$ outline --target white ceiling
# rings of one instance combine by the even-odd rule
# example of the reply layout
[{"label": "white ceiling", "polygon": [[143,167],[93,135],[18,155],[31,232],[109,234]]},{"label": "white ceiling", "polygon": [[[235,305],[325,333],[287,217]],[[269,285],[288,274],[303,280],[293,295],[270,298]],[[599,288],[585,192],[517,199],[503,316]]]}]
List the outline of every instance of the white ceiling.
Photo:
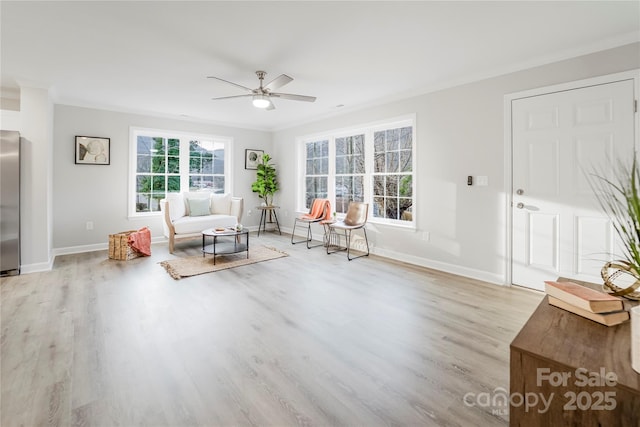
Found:
[{"label": "white ceiling", "polygon": [[[14,2],[1,0],[1,86],[8,89],[23,85],[50,88],[56,103],[189,119],[269,130],[277,129],[384,102],[640,40],[640,1],[536,2],[400,2],[259,1],[255,2],[177,1],[107,2],[85,1]],[[315,103],[275,100],[276,110],[266,111],[253,108],[249,97],[213,102],[212,97],[242,94],[240,89],[205,77],[212,75],[253,88],[257,87],[256,69],[268,71],[266,82],[284,72],[295,79],[278,91],[318,97]]]}]

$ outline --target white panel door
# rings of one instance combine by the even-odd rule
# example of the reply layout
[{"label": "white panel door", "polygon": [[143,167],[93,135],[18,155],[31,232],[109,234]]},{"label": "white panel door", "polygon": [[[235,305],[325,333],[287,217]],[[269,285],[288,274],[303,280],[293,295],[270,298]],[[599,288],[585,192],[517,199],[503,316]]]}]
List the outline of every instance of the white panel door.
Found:
[{"label": "white panel door", "polygon": [[514,100],[512,104],[513,201],[512,218],[512,283],[540,290],[544,289],[544,280],[553,280],[560,276],[589,281],[599,281],[602,264],[612,258],[612,253],[617,249],[615,233],[609,220],[602,213],[588,183],[587,175],[599,167],[611,175],[611,159],[632,157],[634,145],[634,80],[625,80],[617,82]]}]

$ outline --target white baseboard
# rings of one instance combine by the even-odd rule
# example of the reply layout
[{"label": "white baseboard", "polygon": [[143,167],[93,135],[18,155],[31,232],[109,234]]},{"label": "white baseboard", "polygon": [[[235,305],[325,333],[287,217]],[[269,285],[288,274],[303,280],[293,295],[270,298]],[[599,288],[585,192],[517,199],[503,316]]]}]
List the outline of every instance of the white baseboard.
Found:
[{"label": "white baseboard", "polygon": [[73,254],[89,252],[104,250],[108,250],[108,243],[99,243],[101,244],[96,244],[75,246],[59,248],[55,248],[52,250],[54,257],[57,256]]},{"label": "white baseboard", "polygon": [[457,265],[415,256],[403,253],[376,248],[372,248],[370,253],[398,261],[436,270],[486,282],[497,285],[506,286],[505,278],[502,275],[481,270],[474,269]]},{"label": "white baseboard", "polygon": [[[506,282],[502,275],[443,262],[378,248],[371,246],[370,251],[372,254],[394,260],[449,273],[490,283],[505,286]],[[53,258],[48,264],[44,263],[21,266],[21,273],[26,273],[51,270],[55,256],[103,250],[108,250],[108,243],[102,243],[98,244],[86,245],[52,249]],[[161,243],[165,243],[168,241],[164,236],[152,238],[152,244]],[[281,231],[285,234],[291,234],[292,228],[282,226]],[[246,227],[251,231],[258,231],[256,226]]]},{"label": "white baseboard", "polygon": [[[72,254],[90,252],[104,250],[109,250],[108,242],[103,243],[86,245],[75,246],[59,248],[55,248],[52,250],[53,256],[67,255]],[[165,237],[161,236],[162,237],[153,237],[151,242],[152,244],[161,243],[165,243],[169,241]]]},{"label": "white baseboard", "polygon": [[[370,253],[379,256],[406,263],[461,276],[503,286],[507,286],[506,280],[503,275],[461,266],[407,254],[378,248],[372,246],[370,241]],[[291,234],[292,228],[282,228],[282,232]],[[322,242],[317,237],[323,235],[319,234],[314,234],[314,241]],[[296,236],[304,238],[304,235],[300,235],[296,234]]]},{"label": "white baseboard", "polygon": [[56,256],[52,256],[48,262],[37,263],[31,264],[22,264],[20,267],[20,274],[25,274],[41,272],[50,271],[52,270],[54,261]]}]

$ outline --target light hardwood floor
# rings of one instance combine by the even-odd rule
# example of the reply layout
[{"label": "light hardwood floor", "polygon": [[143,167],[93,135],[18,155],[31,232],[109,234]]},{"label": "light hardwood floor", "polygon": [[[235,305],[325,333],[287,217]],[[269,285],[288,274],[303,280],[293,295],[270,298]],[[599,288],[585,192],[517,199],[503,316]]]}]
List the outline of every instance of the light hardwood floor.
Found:
[{"label": "light hardwood floor", "polygon": [[301,244],[291,246],[288,236],[262,235],[258,238],[252,233],[250,245],[266,244],[289,252],[289,257],[174,281],[157,262],[177,256],[199,253],[200,241],[178,242],[174,256],[168,254],[167,244],[154,244],[152,257],[125,261],[108,260],[106,251],[56,257],[53,271],[5,278],[1,282],[1,426],[282,426],[305,425],[332,426],[476,426],[507,425],[508,414],[492,413],[492,408],[464,405],[465,393],[492,393],[498,386],[508,390],[509,344],[538,304],[543,295],[515,288],[501,287],[369,256],[348,262],[344,253],[328,255],[320,247],[309,250]]}]

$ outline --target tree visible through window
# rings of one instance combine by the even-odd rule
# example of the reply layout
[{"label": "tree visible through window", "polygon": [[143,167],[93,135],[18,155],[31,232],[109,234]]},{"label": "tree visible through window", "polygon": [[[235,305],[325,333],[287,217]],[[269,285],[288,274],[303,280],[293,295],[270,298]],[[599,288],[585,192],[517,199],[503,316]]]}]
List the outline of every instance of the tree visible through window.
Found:
[{"label": "tree visible through window", "polygon": [[215,143],[212,141],[199,141],[193,140],[189,142],[189,189],[192,191],[200,189],[208,189],[215,193],[223,193],[225,188],[224,163],[224,145],[220,143]]},{"label": "tree visible through window", "polygon": [[151,213],[160,211],[160,201],[170,192],[209,190],[215,193],[224,193],[226,188],[225,149],[230,140],[213,138],[199,138],[192,136],[168,133],[163,131],[135,130],[132,134],[132,155],[135,163],[134,180],[134,202],[133,213]]},{"label": "tree visible through window", "polygon": [[373,208],[374,217],[405,220],[412,220],[413,175],[412,170],[412,127],[404,127],[374,132]]},{"label": "tree visible through window", "polygon": [[346,213],[350,201],[364,201],[364,195],[365,153],[364,141],[365,143],[365,134],[336,138],[335,143],[336,148],[335,161],[335,212],[342,213]]},{"label": "tree visible through window", "polygon": [[165,197],[167,191],[180,191],[180,141],[176,139],[168,139],[160,137],[138,136],[137,141],[136,195],[136,212],[152,212],[160,210],[159,201]]},{"label": "tree visible through window", "polygon": [[414,224],[414,155],[414,118],[403,118],[386,124],[379,124],[347,133],[342,131],[340,135],[303,140],[304,146],[305,177],[303,190],[305,207],[309,209],[311,201],[316,197],[327,198],[331,201],[334,212],[346,214],[350,201],[363,201],[369,204],[370,219],[383,223],[409,225]]},{"label": "tree visible through window", "polygon": [[322,140],[320,141],[309,142],[305,144],[306,153],[305,172],[305,207],[309,209],[314,198],[326,198],[328,190],[328,174],[329,140]]}]

